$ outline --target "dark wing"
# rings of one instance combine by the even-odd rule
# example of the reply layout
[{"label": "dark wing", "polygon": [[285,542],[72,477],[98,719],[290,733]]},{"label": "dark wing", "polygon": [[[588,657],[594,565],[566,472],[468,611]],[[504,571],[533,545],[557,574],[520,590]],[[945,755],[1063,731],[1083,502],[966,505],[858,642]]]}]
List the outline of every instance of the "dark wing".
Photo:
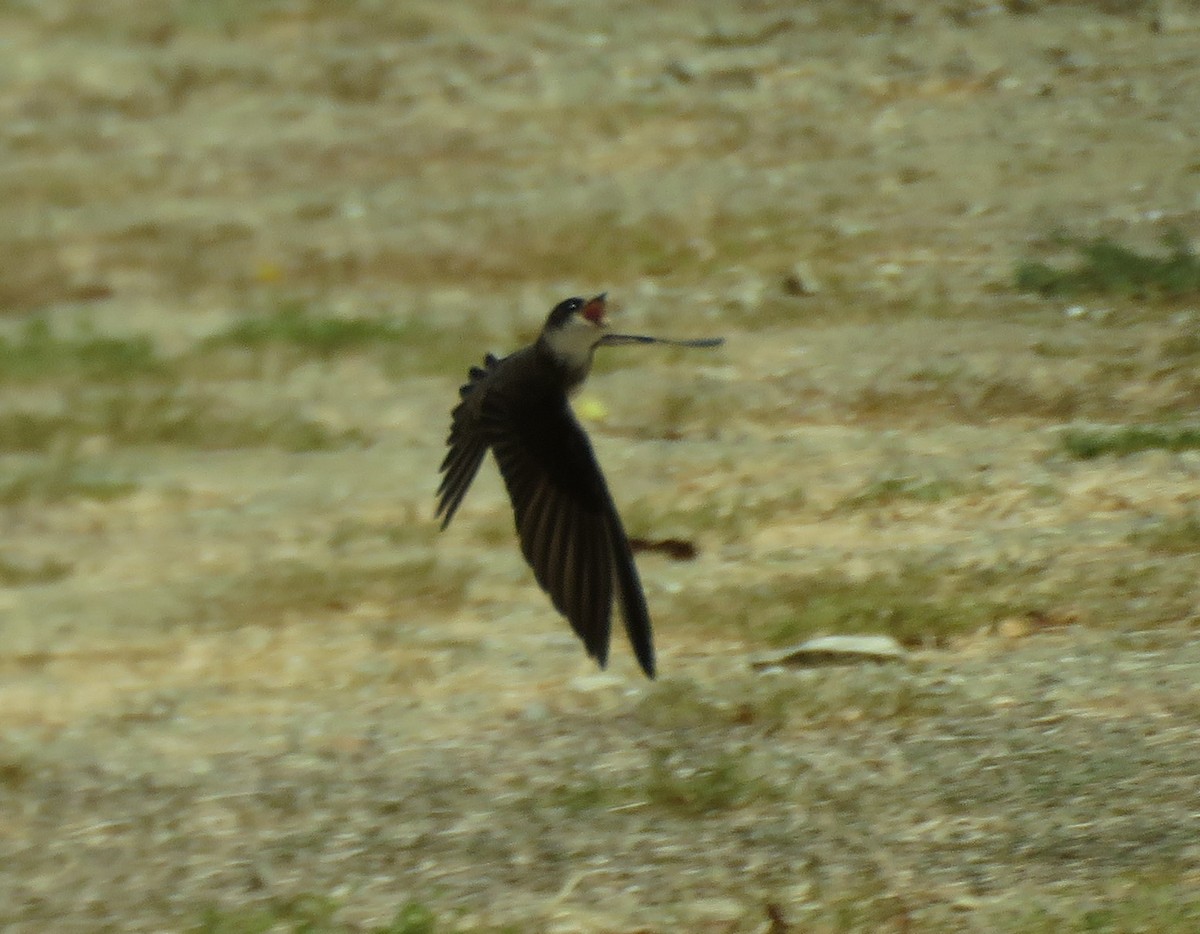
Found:
[{"label": "dark wing", "polygon": [[654,677],[655,664],[650,617],[628,539],[588,439],[561,391],[522,394],[521,405],[512,404],[501,392],[492,391],[484,400],[481,419],[512,501],[523,552],[539,584],[585,644],[588,653],[603,667],[608,657],[614,583],[619,596],[626,630],[640,665],[649,677]]},{"label": "dark wing", "polygon": [[498,364],[497,357],[487,354],[484,368],[472,367],[469,372],[469,382],[460,388],[460,402],[452,412],[452,422],[448,442],[449,449],[440,467],[443,476],[437,493],[438,501],[436,516],[442,518],[441,529],[447,527],[462,501],[487,451],[488,441],[480,417],[480,411],[485,381]]}]

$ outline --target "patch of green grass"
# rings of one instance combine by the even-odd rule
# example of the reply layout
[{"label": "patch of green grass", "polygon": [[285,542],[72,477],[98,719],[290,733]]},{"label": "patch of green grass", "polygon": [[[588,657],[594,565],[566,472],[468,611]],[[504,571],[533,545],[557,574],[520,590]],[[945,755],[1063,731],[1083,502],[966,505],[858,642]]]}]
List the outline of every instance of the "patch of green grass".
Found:
[{"label": "patch of green grass", "polygon": [[[659,400],[657,416],[644,401],[634,433],[637,437],[675,440],[688,437],[714,438],[746,416],[743,400],[725,382],[696,374],[696,365],[716,363],[721,359],[715,355],[720,352],[675,349],[672,354],[693,354],[691,359],[661,361],[656,359],[652,362],[656,369],[662,367],[668,378],[668,387]],[[645,367],[648,361],[627,354],[620,358],[621,363]],[[704,353],[710,356],[697,359],[696,353]]]},{"label": "patch of green grass", "polygon": [[691,750],[684,752],[659,746],[651,751],[645,782],[645,797],[650,805],[687,817],[696,817],[749,804],[778,798],[778,791],[763,778],[752,773],[743,755],[726,749]]},{"label": "patch of green grass", "polygon": [[777,676],[750,672],[723,687],[720,700],[689,680],[673,679],[656,686],[629,714],[641,728],[676,736],[692,731],[705,736],[737,730],[746,735],[775,735],[793,726],[806,730],[865,720],[909,722],[954,711],[961,715],[974,703],[958,686],[938,679],[915,676],[906,664],[877,665],[863,664],[784,673]]},{"label": "patch of green grass", "polygon": [[335,20],[348,36],[397,39],[423,39],[433,31],[434,23],[417,11],[410,11],[405,4],[396,9],[389,5],[380,5],[369,0],[275,0],[177,0],[159,15],[175,29],[188,32],[213,33],[227,37],[238,37],[281,16],[300,19],[308,23],[325,19]]},{"label": "patch of green grass", "polygon": [[[774,266],[783,268],[817,238],[804,215],[776,205],[760,209],[699,205],[687,197],[680,203],[647,205],[636,199],[613,207],[611,199],[587,209],[584,216],[576,212],[523,211],[506,213],[502,230],[492,223],[480,224],[479,212],[471,206],[443,218],[461,231],[453,247],[432,246],[421,253],[401,252],[387,260],[391,269],[404,269],[408,282],[473,282],[477,288],[510,286],[529,281],[624,282],[652,276],[666,283],[694,281],[697,276],[710,278],[713,269],[743,264],[758,268]],[[705,117],[725,126],[727,133],[706,140],[710,150],[738,148],[744,138],[739,117],[718,104],[698,104]],[[580,119],[577,107],[561,114],[566,126],[577,125],[581,132],[591,132],[604,115],[592,112]],[[506,158],[504,153],[488,154],[490,163]],[[620,121],[628,120],[628,106],[622,103]],[[679,107],[671,105],[672,118],[680,118]],[[658,102],[643,103],[657,113]]]},{"label": "patch of green grass", "polygon": [[39,412],[14,411],[0,413],[0,452],[43,452],[49,450],[57,440],[70,434],[71,421],[66,415]]},{"label": "patch of green grass", "polygon": [[0,279],[0,315],[17,314],[81,299],[80,288],[71,282],[72,276],[64,264],[61,236],[48,232],[15,234],[23,226],[17,206],[27,199],[29,204],[79,206],[81,193],[92,189],[82,178],[77,168],[51,168],[58,160],[43,160],[40,169],[8,174],[0,180],[0,203],[10,210],[5,216],[7,235],[4,240],[4,274]]},{"label": "patch of green grass", "polygon": [[716,703],[712,697],[691,680],[671,678],[655,682],[646,695],[630,713],[643,729],[670,732],[699,727],[706,727],[728,721],[730,717],[728,711]]},{"label": "patch of green grass", "polygon": [[210,907],[203,912],[201,918],[190,930],[191,934],[264,934],[277,930],[315,934],[325,934],[345,930],[344,926],[336,924],[333,919],[337,906],[330,898],[318,896],[304,895],[288,899],[273,899],[265,906],[229,910]]},{"label": "patch of green grass", "polygon": [[31,760],[24,756],[17,756],[5,749],[0,757],[0,787],[11,793],[20,791],[28,787],[38,777],[38,770]]},{"label": "patch of green grass", "polygon": [[331,552],[342,555],[382,548],[391,549],[410,547],[429,547],[431,530],[428,524],[420,520],[433,518],[433,507],[425,502],[424,509],[410,503],[396,506],[402,513],[396,516],[367,519],[354,517],[339,520],[328,536],[327,543]]},{"label": "patch of green grass", "polygon": [[[630,731],[652,740],[645,763],[629,771],[597,770],[590,759],[570,765],[550,787],[550,802],[574,813],[591,810],[617,810],[649,806],[687,817],[780,799],[781,791],[751,766],[743,754],[726,750],[731,732],[747,726],[742,691],[752,691],[758,682],[750,677],[737,689],[738,700],[728,703],[712,699],[711,694],[689,679],[673,679],[653,685],[649,694],[627,716]],[[538,802],[546,802],[547,789],[538,789]]]},{"label": "patch of green grass", "polygon": [[[492,547],[506,547],[517,540],[512,512],[505,507],[493,512],[475,517],[471,533],[475,541],[481,545]],[[494,469],[494,465],[488,465],[486,461],[482,470]],[[463,520],[456,517],[455,523]]]},{"label": "patch of green grass", "polygon": [[1135,531],[1128,536],[1130,543],[1145,548],[1154,553],[1172,555],[1200,553],[1200,513],[1193,511],[1182,516],[1165,519],[1149,527]]},{"label": "patch of green grass", "polygon": [[129,495],[138,488],[134,482],[111,475],[96,465],[87,463],[78,457],[73,447],[68,444],[42,458],[38,463],[9,475],[0,475],[0,505],[10,506],[27,503],[52,503],[78,499],[109,501]]},{"label": "patch of green grass", "polygon": [[271,932],[288,932],[292,934],[469,934],[466,930],[455,925],[443,925],[433,911],[420,902],[411,901],[402,906],[390,921],[381,926],[367,926],[339,921],[336,916],[341,904],[329,896],[301,895],[287,898],[273,898],[266,905],[236,909],[210,907],[203,912],[200,919],[188,929],[189,934],[267,934]]},{"label": "patch of green grass", "polygon": [[1034,341],[1030,346],[1030,351],[1040,357],[1051,359],[1075,359],[1084,355],[1087,351],[1083,342],[1048,338]]},{"label": "patch of green grass", "polygon": [[45,559],[38,561],[18,561],[0,556],[0,586],[9,587],[17,587],[50,583],[63,579],[72,572],[72,565],[52,559]]},{"label": "patch of green grass", "polygon": [[1200,598],[1200,579],[1195,574],[1190,562],[1163,560],[1149,562],[1133,561],[1117,564],[1098,575],[1095,569],[1079,569],[1075,578],[1063,591],[1092,618],[1099,620],[1111,620],[1124,628],[1167,625],[1194,618],[1197,602]]},{"label": "patch of green grass", "polygon": [[1031,906],[1026,899],[1015,910],[1005,901],[998,910],[987,912],[995,921],[997,930],[1019,931],[1023,934],[1090,934],[1094,932],[1153,932],[1157,934],[1190,934],[1200,929],[1200,896],[1193,880],[1172,868],[1159,872],[1148,869],[1133,876],[1111,880],[1095,892],[1073,898],[1047,896],[1044,901],[1034,896]]},{"label": "patch of green grass", "polygon": [[274,13],[282,11],[288,6],[281,0],[256,0],[248,3],[237,0],[177,0],[170,7],[173,25],[182,29],[215,32],[232,37],[247,27]]},{"label": "patch of green grass", "polygon": [[931,379],[928,374],[915,374],[904,382],[870,385],[861,388],[848,399],[840,397],[833,400],[837,408],[845,408],[853,418],[875,423],[895,423],[914,418],[915,413],[925,420],[935,415],[965,423],[976,423],[996,418],[1029,417],[1063,420],[1079,417],[1086,412],[1113,412],[1112,391],[1108,384],[1097,381],[1087,385],[1062,385],[1047,387],[1021,376],[988,376],[948,371]]},{"label": "patch of green grass", "polygon": [[32,318],[15,337],[0,336],[0,381],[23,382],[45,381],[68,378],[74,381],[126,381],[133,377],[161,374],[165,367],[151,339],[145,336],[125,337],[98,336],[85,326],[68,335],[55,333],[45,318]]},{"label": "patch of green grass", "polygon": [[1169,361],[1191,361],[1200,356],[1200,330],[1195,331],[1197,332],[1174,335],[1163,342],[1159,354],[1160,358]]},{"label": "patch of green grass", "polygon": [[886,665],[860,664],[782,673],[777,677],[755,676],[756,680],[749,682],[739,713],[740,723],[770,736],[792,726],[805,731],[854,722],[878,722],[908,723],[953,712],[961,717],[978,704],[957,686],[941,680],[914,675],[907,665],[890,663]]},{"label": "patch of green grass", "polygon": [[803,586],[792,590],[790,613],[782,609],[761,629],[769,645],[785,645],[819,634],[846,633],[885,633],[908,646],[943,642],[951,636],[976,630],[995,619],[1001,610],[995,603],[979,595],[947,592],[935,573],[915,566],[904,569],[897,575],[879,574],[861,581],[825,577],[807,581]]},{"label": "patch of green grass", "polygon": [[1060,436],[1061,444],[1068,455],[1076,459],[1087,460],[1105,456],[1125,456],[1151,450],[1164,450],[1174,452],[1200,449],[1200,426],[1169,426],[1131,425],[1108,428],[1067,429]]},{"label": "patch of green grass", "polygon": [[94,400],[92,409],[83,411],[77,427],[105,435],[120,445],[178,445],[204,450],[224,450],[252,447],[275,447],[296,453],[331,450],[365,444],[368,439],[358,430],[334,430],[322,423],[289,410],[257,412],[239,411],[218,398],[189,394],[168,389],[135,395],[119,394]]},{"label": "patch of green grass", "polygon": [[740,633],[750,646],[785,646],[817,635],[867,633],[886,634],[909,646],[945,643],[949,638],[977,630],[1017,611],[1001,584],[994,586],[975,573],[910,563],[893,573],[879,573],[859,580],[833,572],[807,576],[781,575],[766,582],[677,595],[666,611],[691,626],[718,627],[725,634]]},{"label": "patch of green grass", "polygon": [[432,910],[418,902],[409,902],[400,909],[390,923],[382,928],[378,929],[377,934],[436,934],[440,930],[448,930],[439,926],[436,916]]},{"label": "patch of green grass", "polygon": [[398,620],[408,611],[449,613],[462,604],[470,572],[466,568],[448,565],[432,556],[388,562],[371,563],[334,559],[321,563],[296,560],[268,561],[242,573],[216,579],[199,587],[194,599],[195,609],[186,615],[195,623],[232,627],[249,623],[267,625],[292,619],[309,619],[344,613],[359,603],[370,602],[396,608]]},{"label": "patch of green grass", "polygon": [[[904,898],[896,893],[894,884],[881,869],[875,868],[858,877],[833,885],[821,885],[815,890],[811,909],[803,913],[804,926],[799,929],[842,934],[853,932],[878,932],[882,934],[900,934],[915,929]],[[923,923],[918,928],[928,934],[958,934],[963,928],[959,926],[940,927]]]},{"label": "patch of green grass", "polygon": [[1005,607],[1002,618],[1032,615],[1048,620],[1053,625],[1079,625],[1111,631],[1115,637],[1140,630],[1188,625],[1194,618],[1200,595],[1200,585],[1190,553],[1151,549],[1137,550],[1135,540],[1122,549],[1118,538],[1116,556],[1109,556],[1109,546],[1100,549],[1106,560],[1098,561],[1096,550],[1083,550],[1029,565],[1024,572],[1009,572],[1008,584],[980,582],[979,591],[998,598]]},{"label": "patch of green grass", "polygon": [[690,539],[700,534],[714,534],[723,541],[734,541],[746,537],[767,522],[781,520],[806,508],[805,492],[797,488],[766,492],[751,483],[730,484],[705,496],[702,500],[678,501],[660,494],[622,505],[622,514],[630,536],[650,539],[675,538]]},{"label": "patch of green grass", "polygon": [[566,776],[547,793],[540,790],[536,807],[547,804],[564,808],[568,813],[577,814],[589,811],[603,810],[630,805],[637,802],[636,792],[628,781],[617,781],[610,775],[598,775],[593,772],[578,770]]},{"label": "patch of green grass", "polygon": [[260,367],[269,354],[272,362],[286,365],[314,359],[327,361],[339,355],[371,353],[377,357],[385,373],[393,378],[419,374],[464,371],[479,360],[464,349],[461,332],[442,328],[419,316],[395,320],[380,316],[364,317],[345,317],[319,313],[304,300],[290,299],[283,302],[272,313],[250,316],[204,341],[197,355],[203,360],[217,353],[245,353]]},{"label": "patch of green grass", "polygon": [[640,728],[674,735],[694,731],[704,735],[738,730],[747,735],[774,735],[794,727],[805,731],[852,722],[908,722],[953,712],[962,716],[976,703],[959,685],[940,679],[914,675],[911,664],[889,663],[848,665],[773,673],[749,672],[722,685],[719,696],[686,679],[671,679],[656,683],[629,715]]},{"label": "patch of green grass", "polygon": [[277,310],[269,314],[248,316],[225,331],[206,339],[205,344],[209,347],[234,346],[248,348],[258,348],[271,345],[292,347],[314,356],[327,359],[339,353],[405,341],[409,337],[404,327],[382,318],[340,317],[315,313],[305,301],[291,299],[281,303]]},{"label": "patch of green grass", "polygon": [[323,451],[364,444],[370,440],[360,431],[352,429],[338,431],[292,411],[244,411],[218,398],[185,392],[174,386],[156,383],[149,386],[133,384],[108,390],[72,393],[63,412],[10,412],[0,414],[0,451],[45,452],[61,444],[76,445],[85,438],[104,437],[116,445],[129,446],[155,445],[177,445],[202,450],[224,450],[253,447],[274,447],[293,452]]},{"label": "patch of green grass", "polygon": [[1078,255],[1077,263],[1067,268],[1055,267],[1040,261],[1026,260],[1018,264],[1014,275],[1016,288],[1024,292],[1034,292],[1047,297],[1072,297],[1084,295],[1106,295],[1129,298],[1175,298],[1200,293],[1200,261],[1183,232],[1175,230],[1163,236],[1164,255],[1141,254],[1103,237],[1094,239],[1059,238],[1059,244],[1072,248]]},{"label": "patch of green grass", "polygon": [[965,486],[957,481],[939,478],[922,478],[910,475],[894,475],[872,481],[860,491],[844,498],[834,507],[834,511],[853,511],[866,508],[878,508],[902,501],[925,503],[937,503],[965,493]]}]

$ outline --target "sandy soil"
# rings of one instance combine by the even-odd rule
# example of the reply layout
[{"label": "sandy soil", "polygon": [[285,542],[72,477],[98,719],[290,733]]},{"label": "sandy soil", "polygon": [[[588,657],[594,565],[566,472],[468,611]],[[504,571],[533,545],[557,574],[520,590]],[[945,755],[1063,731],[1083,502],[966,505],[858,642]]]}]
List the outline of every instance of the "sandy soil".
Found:
[{"label": "sandy soil", "polygon": [[[1014,264],[1053,253],[1056,229],[1156,249],[1164,231],[1200,236],[1200,12],[1194,4],[1008,2],[633,5],[121,2],[108,5],[0,3],[0,381],[0,480],[0,927],[11,931],[314,930],[472,930],[649,932],[1194,930],[1200,927],[1200,602],[1195,541],[1200,455],[1187,451],[1075,460],[1062,444],[1065,428],[1194,420],[1200,395],[1197,298],[1046,300],[1014,291]],[[489,463],[451,530],[437,534],[431,503],[450,408],[467,365],[528,339],[557,298],[608,289],[624,329],[729,338],[717,353],[612,350],[579,404],[632,533],[695,542],[696,560],[639,559],[656,625],[662,679],[645,683],[619,637],[609,672],[597,671],[533,584],[514,543],[503,490]],[[408,327],[409,345],[242,347],[208,340],[287,308]],[[904,663],[758,672],[749,661],[788,640],[840,629],[896,634],[910,652]],[[32,319],[60,334],[152,340],[155,368],[103,375],[19,356]],[[19,440],[20,413],[61,419],[48,441]]]}]

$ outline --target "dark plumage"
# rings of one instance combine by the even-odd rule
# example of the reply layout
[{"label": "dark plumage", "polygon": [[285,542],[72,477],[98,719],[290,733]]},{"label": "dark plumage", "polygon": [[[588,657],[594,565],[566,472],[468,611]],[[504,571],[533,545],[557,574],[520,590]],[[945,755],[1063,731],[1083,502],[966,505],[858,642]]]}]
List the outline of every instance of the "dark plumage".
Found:
[{"label": "dark plumage", "polygon": [[711,347],[719,341],[675,342],[607,333],[604,295],[586,301],[572,297],[553,308],[537,342],[500,359],[488,354],[482,367],[472,367],[453,414],[447,453],[442,465],[437,513],[445,530],[459,507],[488,449],[492,450],[511,500],[522,551],[538,583],[582,640],[589,654],[603,667],[608,659],[613,598],[618,597],[626,630],[639,663],[648,677],[655,677],[655,660],[650,617],[628,538],[588,438],[572,411],[567,397],[586,380],[595,347],[605,344],[662,342]]}]

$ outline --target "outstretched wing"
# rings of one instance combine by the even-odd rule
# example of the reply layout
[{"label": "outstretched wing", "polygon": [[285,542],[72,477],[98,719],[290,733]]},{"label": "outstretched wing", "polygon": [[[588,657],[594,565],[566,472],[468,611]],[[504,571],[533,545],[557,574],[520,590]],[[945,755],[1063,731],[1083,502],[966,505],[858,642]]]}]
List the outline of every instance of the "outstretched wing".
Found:
[{"label": "outstretched wing", "polygon": [[469,381],[460,388],[460,402],[452,412],[452,420],[448,443],[449,449],[440,467],[443,476],[437,493],[438,501],[436,516],[442,518],[441,529],[446,529],[460,505],[484,458],[489,443],[481,420],[481,404],[484,393],[483,385],[498,363],[498,359],[489,353],[485,358],[484,367],[472,367],[469,372]]},{"label": "outstretched wing", "polygon": [[614,586],[620,599],[625,627],[640,665],[648,676],[654,677],[655,665],[650,617],[628,539],[586,434],[569,407],[565,394],[560,392],[524,393],[518,406],[499,392],[489,392],[480,410],[483,433],[489,439],[512,502],[522,550],[539,584],[584,643],[588,653],[603,667],[608,657]]}]

